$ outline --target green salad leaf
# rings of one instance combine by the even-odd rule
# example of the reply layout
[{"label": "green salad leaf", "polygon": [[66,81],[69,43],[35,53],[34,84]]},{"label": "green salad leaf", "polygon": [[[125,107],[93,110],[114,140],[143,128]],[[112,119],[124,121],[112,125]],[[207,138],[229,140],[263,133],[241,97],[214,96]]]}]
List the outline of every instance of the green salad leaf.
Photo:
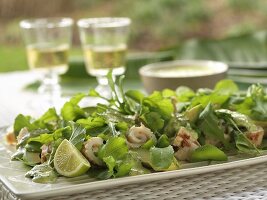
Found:
[{"label": "green salad leaf", "polygon": [[35,137],[30,137],[27,141],[27,143],[36,142],[38,142],[42,144],[48,144],[60,138],[62,138],[64,130],[65,131],[70,131],[70,127],[64,127],[66,128],[62,128],[58,129],[52,133],[42,133]]},{"label": "green salad leaf", "polygon": [[101,158],[105,163],[108,168],[109,169],[105,170],[98,175],[98,178],[102,179],[106,179],[112,177],[118,177],[123,176],[129,173],[131,169],[132,164],[124,162],[124,161],[127,157],[128,153],[128,147],[127,147],[125,139],[120,137],[112,137],[107,140],[106,144],[102,146],[98,153],[99,158]]},{"label": "green salad leaf", "polygon": [[164,170],[168,169],[172,163],[173,161],[173,155],[174,151],[172,146],[168,145],[170,146],[162,148],[152,147],[150,150],[151,166],[152,164],[153,169],[156,169],[157,171]]},{"label": "green salad leaf", "polygon": [[125,95],[138,103],[141,103],[143,100],[145,96],[142,92],[135,90],[130,90],[126,92]]},{"label": "green salad leaf", "polygon": [[237,134],[235,139],[236,143],[236,146],[240,152],[250,154],[260,154],[260,152],[254,144],[243,134],[239,133],[240,134]]},{"label": "green salad leaf", "polygon": [[129,174],[134,164],[133,162],[126,162],[129,161],[125,159],[125,160],[118,162],[116,169],[116,175],[115,173],[114,177],[121,177],[125,176]]},{"label": "green salad leaf", "polygon": [[14,124],[13,126],[15,135],[17,136],[22,128],[26,127],[29,131],[33,130],[39,127],[37,127],[37,126],[31,123],[31,117],[29,116],[25,116],[21,114],[19,114],[15,119]]},{"label": "green salad leaf", "polygon": [[149,148],[151,149],[146,149],[142,148],[138,149],[135,150],[135,153],[137,153],[138,157],[143,164],[143,165],[148,167],[154,170],[155,171],[163,171],[174,170],[179,168],[179,165],[176,159],[173,154],[174,152],[173,148],[170,144],[169,146],[163,148],[153,147]]},{"label": "green salad leaf", "polygon": [[162,134],[164,135],[161,135],[157,142],[157,145],[156,146],[160,148],[164,148],[169,146],[170,144],[170,142],[168,136],[166,134]]},{"label": "green salad leaf", "polygon": [[195,92],[191,89],[188,87],[184,86],[180,86],[176,89],[176,93],[178,101],[185,102],[189,101],[195,96]]},{"label": "green salad leaf", "polygon": [[44,134],[48,134],[50,132],[46,129],[38,129],[30,131],[29,131],[18,141],[17,146],[17,147],[24,146],[27,144],[29,139],[33,138],[38,137]]},{"label": "green salad leaf", "polygon": [[41,148],[43,144],[39,142],[36,142],[32,141],[34,142],[29,142],[25,145],[24,149],[25,147],[26,151],[33,152],[41,152]]},{"label": "green salad leaf", "polygon": [[226,80],[228,79],[220,81],[215,85],[215,86],[214,90],[206,89],[199,89],[196,94],[196,95],[192,100],[192,101],[191,105],[194,106],[200,104],[204,107],[205,107],[210,103],[219,107],[220,107],[225,103],[227,102],[231,95],[237,92],[238,91],[238,87],[236,85],[232,80]]},{"label": "green salad leaf", "polygon": [[33,123],[36,127],[44,129],[47,128],[49,130],[54,130],[56,125],[57,125],[58,120],[60,120],[59,116],[58,116],[56,111],[55,108],[49,108],[51,109],[47,109],[49,110],[47,111],[38,119]]},{"label": "green salad leaf", "polygon": [[220,127],[219,126],[219,120],[214,111],[211,104],[208,104],[204,110],[200,113],[199,119],[197,122],[199,128],[206,137],[208,138],[217,140],[223,143],[225,147],[229,147],[229,145],[227,141],[226,141],[224,137],[224,133]]},{"label": "green salad leaf", "polygon": [[240,130],[241,128],[244,129],[245,127],[245,132],[250,132],[257,131],[258,127],[246,116],[240,113],[224,109],[220,109],[215,112],[223,119],[229,122],[229,126],[230,124],[232,126],[234,130],[234,134],[235,144],[238,150],[241,152],[249,154],[259,154],[260,152],[256,146],[249,140],[245,134],[245,133]]},{"label": "green salad leaf", "polygon": [[226,95],[230,95],[235,93],[239,91],[239,90],[238,86],[234,83],[235,82],[229,79],[225,79],[220,81],[215,85],[214,91],[217,93],[220,93]]},{"label": "green salad leaf", "polygon": [[141,118],[150,129],[155,132],[156,131],[157,131],[161,130],[164,126],[164,119],[162,119],[160,114],[156,112],[148,112],[150,113],[146,113],[141,116]]},{"label": "green salad leaf", "polygon": [[116,165],[116,160],[111,156],[107,156],[109,157],[104,157],[103,160],[108,168],[107,170],[104,170],[100,173],[99,174],[97,177],[100,179],[107,179],[113,176],[114,176],[114,169]]},{"label": "green salad leaf", "polygon": [[145,98],[144,98],[143,102],[144,102],[143,104],[148,107],[150,111],[152,111],[156,112],[160,114],[164,120],[167,120],[171,118],[174,111],[174,107],[171,100],[172,99],[164,98],[161,92],[156,91],[149,96]]},{"label": "green salad leaf", "polygon": [[107,129],[107,125],[105,121],[102,117],[87,117],[89,118],[81,119],[80,119],[75,122],[79,124],[86,129],[86,133],[92,136],[96,136],[101,133],[105,132]]},{"label": "green salad leaf", "polygon": [[126,155],[128,153],[128,149],[125,138],[119,137],[110,137],[106,142],[106,144],[102,146],[98,153],[98,156],[103,159],[106,157],[112,156],[115,160],[123,159]]},{"label": "green salad leaf", "polygon": [[87,95],[80,93],[71,98],[69,101],[64,104],[61,110],[61,115],[64,120],[69,121],[75,121],[80,118],[85,117],[85,111],[77,104]]},{"label": "green salad leaf", "polygon": [[251,115],[253,119],[265,121],[263,120],[267,120],[267,94],[266,90],[262,85],[256,84],[254,85],[253,85],[248,88],[247,96],[248,98],[250,97],[253,101],[252,111]]}]

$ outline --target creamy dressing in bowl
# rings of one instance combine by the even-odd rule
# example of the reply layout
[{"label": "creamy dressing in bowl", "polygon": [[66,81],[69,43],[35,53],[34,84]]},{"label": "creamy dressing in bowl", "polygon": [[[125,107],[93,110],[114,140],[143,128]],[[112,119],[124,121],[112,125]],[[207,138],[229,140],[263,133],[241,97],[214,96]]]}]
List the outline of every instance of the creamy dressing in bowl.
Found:
[{"label": "creamy dressing in bowl", "polygon": [[156,69],[151,71],[150,73],[157,76],[162,77],[174,77],[172,76],[179,77],[198,76],[208,75],[209,74],[213,74],[214,72],[214,70],[208,67],[202,66],[178,66],[176,67],[171,67],[164,69]]},{"label": "creamy dressing in bowl", "polygon": [[189,87],[194,90],[196,90],[199,88],[213,88],[217,82],[227,77],[227,72],[228,68],[227,64],[222,62],[199,60],[177,60],[173,61],[161,62],[149,64],[140,68],[139,73],[145,89],[149,94],[156,90],[160,91],[167,88],[175,90],[179,86],[185,86]]},{"label": "creamy dressing in bowl", "polygon": [[140,70],[140,73],[146,76],[155,77],[169,78],[174,77],[181,77],[179,78],[188,77],[194,77],[203,76],[221,73],[227,71],[228,67],[223,63],[219,62],[207,61],[178,61],[180,62],[173,61],[175,62],[166,62],[150,64],[144,67]]}]

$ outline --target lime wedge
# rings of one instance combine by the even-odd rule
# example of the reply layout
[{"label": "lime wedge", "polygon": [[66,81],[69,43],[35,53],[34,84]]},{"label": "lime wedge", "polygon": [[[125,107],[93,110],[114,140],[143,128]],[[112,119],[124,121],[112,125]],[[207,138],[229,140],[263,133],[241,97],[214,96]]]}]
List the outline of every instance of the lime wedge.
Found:
[{"label": "lime wedge", "polygon": [[67,140],[65,138],[61,143],[56,151],[54,159],[54,166],[57,172],[62,175],[68,177],[74,177],[79,176],[83,174],[90,168],[90,164],[87,160],[75,146]]}]

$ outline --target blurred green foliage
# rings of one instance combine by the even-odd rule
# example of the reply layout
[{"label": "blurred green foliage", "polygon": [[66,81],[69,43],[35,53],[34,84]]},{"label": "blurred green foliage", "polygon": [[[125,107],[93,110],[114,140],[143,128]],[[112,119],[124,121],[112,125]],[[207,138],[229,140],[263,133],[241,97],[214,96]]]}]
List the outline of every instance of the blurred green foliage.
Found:
[{"label": "blurred green foliage", "polygon": [[0,71],[3,72],[19,70],[23,70],[27,69],[27,63],[26,58],[25,51],[24,47],[18,46],[13,46],[9,45],[1,46],[0,44]]},{"label": "blurred green foliage", "polygon": [[[27,62],[26,53],[24,46],[20,45],[19,46],[9,45],[1,46],[0,44],[0,72],[4,72],[20,70],[28,70],[28,66]],[[72,48],[70,54],[70,55],[75,57],[75,56],[79,55],[79,57],[82,53],[81,54],[81,49],[77,48]]]},{"label": "blurred green foliage", "polygon": [[228,0],[229,4],[229,6],[233,8],[234,9],[238,10],[242,10],[247,11],[247,10],[251,11],[257,9],[259,9],[259,7],[261,4],[259,0],[240,0],[242,1],[238,0]]},{"label": "blurred green foliage", "polygon": [[[24,5],[25,13],[13,11],[10,15],[0,17],[0,71],[27,69],[27,65],[19,28],[18,23],[21,19],[31,17],[39,17],[68,16],[75,19],[91,17],[124,16],[132,18],[131,33],[129,44],[130,52],[167,50],[180,45],[189,39],[195,38],[218,39],[241,35],[265,29],[267,25],[267,1],[259,0],[223,0],[219,1],[209,0],[202,1],[194,0],[136,0],[132,1],[120,0],[86,0],[66,1],[67,7],[58,6],[49,13],[49,6],[55,6],[55,1],[50,0],[46,1],[37,0],[40,3],[38,12],[28,12]],[[74,27],[73,47],[71,52],[71,56],[77,55],[82,56],[77,27]],[[29,4],[33,1],[24,1],[24,4]],[[1,3],[6,1],[0,1],[0,7],[5,8]],[[16,2],[16,0],[10,0],[7,2]],[[8,9],[12,10],[10,4]],[[39,9],[43,6],[46,9]]]}]

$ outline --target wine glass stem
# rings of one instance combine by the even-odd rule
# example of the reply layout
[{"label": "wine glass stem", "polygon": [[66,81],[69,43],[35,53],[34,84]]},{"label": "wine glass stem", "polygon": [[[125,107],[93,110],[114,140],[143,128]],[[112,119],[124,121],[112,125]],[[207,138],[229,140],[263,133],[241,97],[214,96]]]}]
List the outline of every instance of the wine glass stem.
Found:
[{"label": "wine glass stem", "polygon": [[101,95],[107,98],[110,98],[112,95],[110,88],[108,84],[108,80],[107,77],[103,76],[98,76],[96,77],[98,84],[97,88],[96,86],[96,91]]},{"label": "wine glass stem", "polygon": [[108,83],[108,79],[104,76],[98,76],[97,78],[96,76],[98,84],[101,85],[105,86],[106,85],[107,87]]},{"label": "wine glass stem", "polygon": [[50,105],[50,106],[54,106],[59,99],[60,99],[61,93],[61,88],[59,84],[59,80],[58,75],[54,70],[50,70],[46,72],[42,81],[42,83],[38,90],[39,94],[41,94]]}]

